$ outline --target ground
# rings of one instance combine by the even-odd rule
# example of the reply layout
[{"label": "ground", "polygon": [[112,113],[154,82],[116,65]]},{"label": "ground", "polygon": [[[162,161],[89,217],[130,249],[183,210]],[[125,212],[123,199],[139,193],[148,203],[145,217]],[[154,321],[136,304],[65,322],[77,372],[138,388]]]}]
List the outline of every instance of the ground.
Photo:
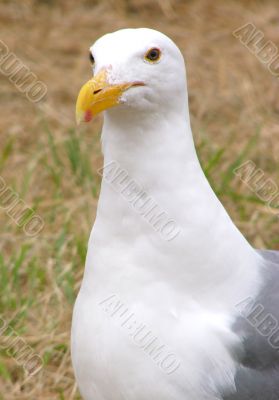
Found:
[{"label": "ground", "polygon": [[[278,46],[279,20],[277,1],[197,0],[187,1],[169,0],[69,1],[1,0],[0,5],[1,42],[46,85],[47,95],[38,104],[28,100],[26,91],[18,90],[0,64],[1,145],[0,149],[0,228],[1,232],[0,283],[0,327],[2,334],[0,360],[0,399],[15,400],[80,399],[71,368],[69,343],[72,307],[81,282],[88,238],[96,210],[100,181],[97,170],[103,163],[99,144],[102,116],[86,126],[76,127],[74,117],[75,100],[80,87],[91,75],[87,49],[101,34],[125,27],[151,27],[162,31],[174,39],[184,54],[187,65],[191,119],[196,144],[200,160],[213,187],[237,225],[253,245],[259,248],[279,248],[278,213],[275,201],[268,203],[267,196],[260,192],[255,182],[245,183],[232,171],[244,162],[254,162],[255,169],[261,169],[262,183],[268,182],[273,189],[279,184],[279,80],[257,56],[253,50],[246,48],[232,32],[244,24],[253,23],[256,29],[264,32],[263,44],[269,41]],[[9,198],[2,196],[4,190],[12,190],[26,207],[32,208],[43,224],[42,229],[31,237],[27,226],[11,217]],[[40,371],[31,376],[26,373],[26,356],[39,355],[44,363]]]}]

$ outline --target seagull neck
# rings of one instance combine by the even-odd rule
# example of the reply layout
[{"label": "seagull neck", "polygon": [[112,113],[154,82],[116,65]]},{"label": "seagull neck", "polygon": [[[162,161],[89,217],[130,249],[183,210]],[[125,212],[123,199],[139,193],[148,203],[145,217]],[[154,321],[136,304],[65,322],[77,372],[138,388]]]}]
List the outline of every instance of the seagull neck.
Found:
[{"label": "seagull neck", "polygon": [[[149,241],[158,240],[158,250],[167,257],[161,262],[161,269],[166,261],[166,269],[169,270],[173,252],[186,261],[183,270],[177,272],[184,275],[189,284],[189,290],[197,284],[197,290],[206,290],[216,283],[222,287],[224,296],[234,295],[225,284],[238,285],[239,289],[256,286],[258,269],[256,267],[260,262],[258,254],[249,244],[233,223],[211,188],[200,166],[194,146],[188,116],[185,112],[182,117],[178,114],[153,116],[150,120],[127,118],[120,120],[106,117],[102,136],[104,156],[104,170],[102,186],[98,209],[98,213],[108,221],[109,230],[112,231],[112,221],[118,231],[113,233],[120,237],[123,231],[123,241],[140,239]],[[139,216],[138,210],[131,210],[131,198],[138,190],[139,186],[158,206],[175,224],[179,232],[173,241],[165,240]],[[116,178],[107,179],[107,172]],[[116,177],[115,167],[120,174]],[[125,189],[129,192],[125,199]],[[169,259],[165,254],[170,251]],[[122,231],[124,220],[126,224]]]},{"label": "seagull neck", "polygon": [[[166,182],[172,173],[177,173],[177,169],[189,164],[195,163],[196,167],[200,168],[193,142],[188,113],[183,110],[178,110],[182,112],[155,113],[149,113],[147,116],[142,113],[121,113],[117,116],[114,109],[114,112],[106,115],[105,117],[102,138],[104,158],[104,163],[106,163],[117,160],[129,173],[142,174],[145,182],[147,184],[148,179],[158,178],[163,179],[161,167],[169,174],[164,175]],[[150,170],[148,176],[143,174],[146,170]],[[159,173],[159,176],[154,176]]]}]

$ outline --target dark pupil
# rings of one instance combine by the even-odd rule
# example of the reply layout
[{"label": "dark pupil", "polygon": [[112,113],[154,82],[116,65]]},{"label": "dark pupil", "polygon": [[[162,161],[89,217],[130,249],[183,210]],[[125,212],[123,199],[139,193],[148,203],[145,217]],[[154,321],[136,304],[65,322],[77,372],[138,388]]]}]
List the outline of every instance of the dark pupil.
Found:
[{"label": "dark pupil", "polygon": [[91,64],[94,64],[95,61],[93,56],[90,51],[89,56],[89,57]]},{"label": "dark pupil", "polygon": [[156,60],[158,57],[158,50],[151,50],[149,54],[149,58],[153,60]]}]

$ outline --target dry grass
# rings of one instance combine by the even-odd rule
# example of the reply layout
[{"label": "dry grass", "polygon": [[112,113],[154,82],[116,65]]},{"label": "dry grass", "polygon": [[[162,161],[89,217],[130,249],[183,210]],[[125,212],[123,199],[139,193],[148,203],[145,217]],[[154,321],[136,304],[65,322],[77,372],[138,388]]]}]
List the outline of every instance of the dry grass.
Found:
[{"label": "dry grass", "polygon": [[1,256],[0,261],[1,283],[0,313],[44,359],[45,365],[41,372],[25,381],[23,369],[2,350],[0,360],[0,399],[13,400],[79,399],[72,372],[69,350],[69,336],[72,307],[82,276],[87,240],[95,213],[100,180],[95,170],[102,164],[99,142],[101,117],[91,124],[76,131],[74,119],[74,104],[79,87],[90,75],[88,56],[88,46],[103,33],[125,27],[147,26],[162,30],[177,42],[185,56],[187,64],[192,124],[199,155],[214,187],[236,223],[255,246],[279,248],[278,218],[247,187],[234,177],[232,170],[239,157],[253,160],[269,177],[278,182],[279,142],[279,81],[232,35],[232,31],[246,22],[252,22],[263,31],[267,40],[273,40],[278,46],[279,18],[277,1],[194,0],[190,1],[167,0],[71,1],[25,1],[0,1],[1,38],[48,87],[47,100],[39,107],[29,102],[4,76],[0,75],[1,137],[0,174],[45,221],[45,228],[36,238],[28,238],[1,209]]}]

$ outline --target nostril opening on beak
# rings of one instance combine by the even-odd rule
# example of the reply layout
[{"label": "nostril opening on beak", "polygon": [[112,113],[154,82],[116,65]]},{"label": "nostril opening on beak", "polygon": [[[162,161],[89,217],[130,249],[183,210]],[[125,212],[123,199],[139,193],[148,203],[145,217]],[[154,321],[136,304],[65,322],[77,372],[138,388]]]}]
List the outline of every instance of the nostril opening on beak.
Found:
[{"label": "nostril opening on beak", "polygon": [[102,92],[102,89],[98,89],[94,91],[93,94],[96,94],[100,92],[101,90]]}]

